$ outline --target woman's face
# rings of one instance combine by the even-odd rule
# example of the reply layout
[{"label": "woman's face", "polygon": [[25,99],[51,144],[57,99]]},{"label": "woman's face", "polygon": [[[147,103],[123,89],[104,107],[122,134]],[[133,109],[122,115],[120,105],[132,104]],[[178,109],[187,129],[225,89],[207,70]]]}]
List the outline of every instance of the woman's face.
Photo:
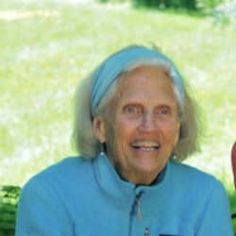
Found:
[{"label": "woman's face", "polygon": [[103,120],[95,119],[95,124],[97,121],[97,136],[106,143],[108,155],[122,178],[130,182],[137,184],[151,184],[166,165],[178,140],[180,127],[176,97],[173,90],[172,83],[166,72],[162,69],[152,66],[142,66],[127,73],[120,78],[120,84],[117,95],[114,100],[111,113],[107,120],[112,120],[107,122]]}]

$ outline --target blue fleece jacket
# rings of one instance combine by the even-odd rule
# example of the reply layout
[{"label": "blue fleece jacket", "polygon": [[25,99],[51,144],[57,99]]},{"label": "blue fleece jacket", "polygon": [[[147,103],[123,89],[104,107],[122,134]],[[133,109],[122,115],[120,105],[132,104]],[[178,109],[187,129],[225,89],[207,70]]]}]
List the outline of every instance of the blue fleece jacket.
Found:
[{"label": "blue fleece jacket", "polygon": [[68,158],[57,164],[45,170],[30,180],[23,189],[20,199],[17,218],[16,236],[178,236],[229,236],[233,235],[227,196],[223,187],[215,178],[191,167],[170,161],[161,176],[158,182],[152,186],[136,186],[121,179],[105,155],[100,155],[92,160],[85,160],[81,158]]}]

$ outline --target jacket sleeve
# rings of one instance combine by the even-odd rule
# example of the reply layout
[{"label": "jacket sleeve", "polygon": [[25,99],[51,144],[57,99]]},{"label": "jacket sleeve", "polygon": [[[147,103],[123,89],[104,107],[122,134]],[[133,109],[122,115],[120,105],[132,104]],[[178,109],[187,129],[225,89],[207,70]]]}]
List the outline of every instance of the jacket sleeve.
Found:
[{"label": "jacket sleeve", "polygon": [[23,189],[21,194],[17,212],[16,236],[32,236],[36,235],[45,236],[68,236],[73,235],[71,223],[65,208],[60,200],[59,194],[57,194],[54,186],[50,185],[47,181],[43,181],[36,177],[29,181]]},{"label": "jacket sleeve", "polygon": [[209,186],[210,192],[208,199],[203,210],[202,216],[199,223],[197,236],[213,236],[211,235],[218,236],[233,236],[233,230],[229,207],[229,203],[228,200],[227,195],[222,185],[217,180],[213,185]]}]

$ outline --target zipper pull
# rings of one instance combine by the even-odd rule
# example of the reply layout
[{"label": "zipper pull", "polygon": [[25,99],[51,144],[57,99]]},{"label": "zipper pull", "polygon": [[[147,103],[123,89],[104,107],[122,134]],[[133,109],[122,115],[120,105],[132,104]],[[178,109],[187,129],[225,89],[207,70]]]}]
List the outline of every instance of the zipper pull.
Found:
[{"label": "zipper pull", "polygon": [[143,216],[142,217],[141,206],[141,202],[140,202],[142,194],[144,193],[142,192],[141,192],[135,196],[135,198],[133,206],[133,214],[140,220],[141,220]]},{"label": "zipper pull", "polygon": [[150,230],[146,227],[144,232],[144,236],[150,236],[149,231]]},{"label": "zipper pull", "polygon": [[138,219],[142,219],[142,215],[140,203],[140,198],[137,198],[136,201],[136,215]]}]

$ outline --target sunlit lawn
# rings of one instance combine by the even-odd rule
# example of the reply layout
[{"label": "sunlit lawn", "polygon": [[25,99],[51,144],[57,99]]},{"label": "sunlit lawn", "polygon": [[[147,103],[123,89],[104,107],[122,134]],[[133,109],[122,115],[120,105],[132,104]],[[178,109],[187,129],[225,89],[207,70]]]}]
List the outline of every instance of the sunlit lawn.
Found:
[{"label": "sunlit lawn", "polygon": [[75,154],[70,145],[70,138],[72,127],[73,105],[73,95],[76,84],[104,58],[113,51],[129,44],[140,44],[150,45],[154,43],[170,56],[178,64],[202,109],[202,116],[205,129],[205,133],[202,144],[202,152],[192,157],[188,162],[192,165],[214,175],[224,183],[229,193],[233,194],[232,174],[230,164],[230,150],[233,143],[236,139],[236,43],[236,26],[215,24],[212,18],[195,17],[182,14],[166,13],[154,10],[134,9],[126,5],[110,6],[92,4],[80,5],[31,4],[25,5],[11,4],[6,0],[0,2],[0,123],[0,185],[7,184],[21,185],[31,176],[40,170],[66,156]]}]

